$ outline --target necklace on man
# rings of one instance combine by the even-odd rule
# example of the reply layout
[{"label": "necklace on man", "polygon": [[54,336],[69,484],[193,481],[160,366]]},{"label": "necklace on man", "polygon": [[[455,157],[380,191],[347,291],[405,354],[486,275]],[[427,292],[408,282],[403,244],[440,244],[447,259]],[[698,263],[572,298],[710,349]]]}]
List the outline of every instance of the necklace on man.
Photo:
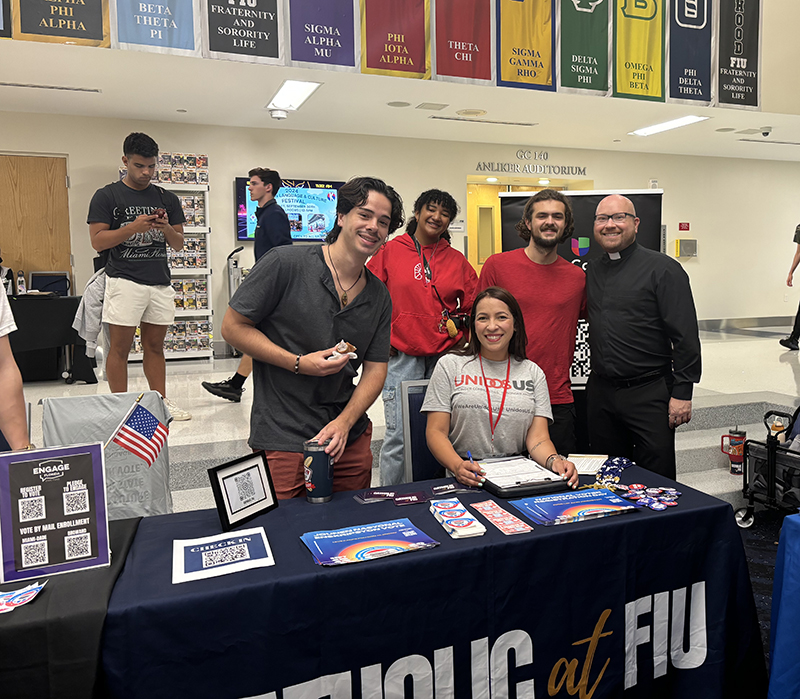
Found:
[{"label": "necklace on man", "polygon": [[358,278],[349,288],[345,289],[341,283],[339,276],[332,258],[332,255],[328,246],[328,255],[335,274],[338,285],[342,290],[341,303],[344,308],[348,303],[348,292],[353,289],[355,285],[359,282],[363,274],[364,268],[362,265]]}]

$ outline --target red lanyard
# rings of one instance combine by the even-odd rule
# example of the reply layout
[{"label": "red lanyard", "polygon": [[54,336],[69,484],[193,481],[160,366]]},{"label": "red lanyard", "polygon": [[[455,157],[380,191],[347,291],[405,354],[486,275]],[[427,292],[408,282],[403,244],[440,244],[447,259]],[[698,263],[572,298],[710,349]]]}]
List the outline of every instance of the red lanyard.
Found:
[{"label": "red lanyard", "polygon": [[479,353],[479,358],[484,385],[487,395],[492,446],[493,449],[494,435],[495,431],[503,412],[506,397],[509,384],[510,370],[510,355],[508,359],[507,373],[500,407],[496,421],[493,420],[492,403],[489,389],[482,362],[482,357]]}]

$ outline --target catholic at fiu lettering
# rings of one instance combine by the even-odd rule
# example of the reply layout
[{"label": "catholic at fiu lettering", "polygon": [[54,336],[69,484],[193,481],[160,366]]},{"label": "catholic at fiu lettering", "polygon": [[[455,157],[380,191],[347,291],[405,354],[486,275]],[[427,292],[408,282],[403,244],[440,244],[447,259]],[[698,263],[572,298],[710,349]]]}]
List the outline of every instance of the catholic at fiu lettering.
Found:
[{"label": "catholic at fiu lettering", "polygon": [[85,6],[85,0],[48,0],[46,1],[52,3],[49,7],[50,11],[49,15],[42,18],[38,27],[53,29],[79,31],[87,31],[83,22],[74,18],[75,5],[81,6]]}]

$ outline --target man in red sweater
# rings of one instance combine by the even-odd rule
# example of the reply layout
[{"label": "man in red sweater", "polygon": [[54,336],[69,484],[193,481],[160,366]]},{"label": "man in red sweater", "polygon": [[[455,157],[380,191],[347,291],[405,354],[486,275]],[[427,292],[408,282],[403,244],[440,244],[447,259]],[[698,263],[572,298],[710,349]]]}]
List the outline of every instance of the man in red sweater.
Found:
[{"label": "man in red sweater", "polygon": [[493,255],[484,263],[479,280],[479,291],[491,286],[506,288],[518,301],[523,313],[527,335],[527,356],[543,370],[547,380],[554,421],[550,428],[550,436],[559,454],[567,455],[576,450],[577,443],[575,430],[576,416],[570,380],[570,370],[575,349],[577,322],[586,315],[585,274],[581,268],[565,260],[556,253],[558,244],[568,239],[574,230],[573,215],[568,199],[558,191],[545,189],[532,196],[526,204],[522,219],[516,227],[522,239],[528,241],[527,247]]}]

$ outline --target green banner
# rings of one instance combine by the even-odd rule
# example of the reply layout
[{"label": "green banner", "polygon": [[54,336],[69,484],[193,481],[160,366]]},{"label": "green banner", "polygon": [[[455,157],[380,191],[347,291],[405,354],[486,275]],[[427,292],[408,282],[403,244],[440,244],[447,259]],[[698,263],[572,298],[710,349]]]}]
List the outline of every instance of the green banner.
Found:
[{"label": "green banner", "polygon": [[561,0],[561,21],[560,86],[564,88],[574,88],[607,92],[609,85],[608,52],[609,20],[609,2],[602,0]]}]

